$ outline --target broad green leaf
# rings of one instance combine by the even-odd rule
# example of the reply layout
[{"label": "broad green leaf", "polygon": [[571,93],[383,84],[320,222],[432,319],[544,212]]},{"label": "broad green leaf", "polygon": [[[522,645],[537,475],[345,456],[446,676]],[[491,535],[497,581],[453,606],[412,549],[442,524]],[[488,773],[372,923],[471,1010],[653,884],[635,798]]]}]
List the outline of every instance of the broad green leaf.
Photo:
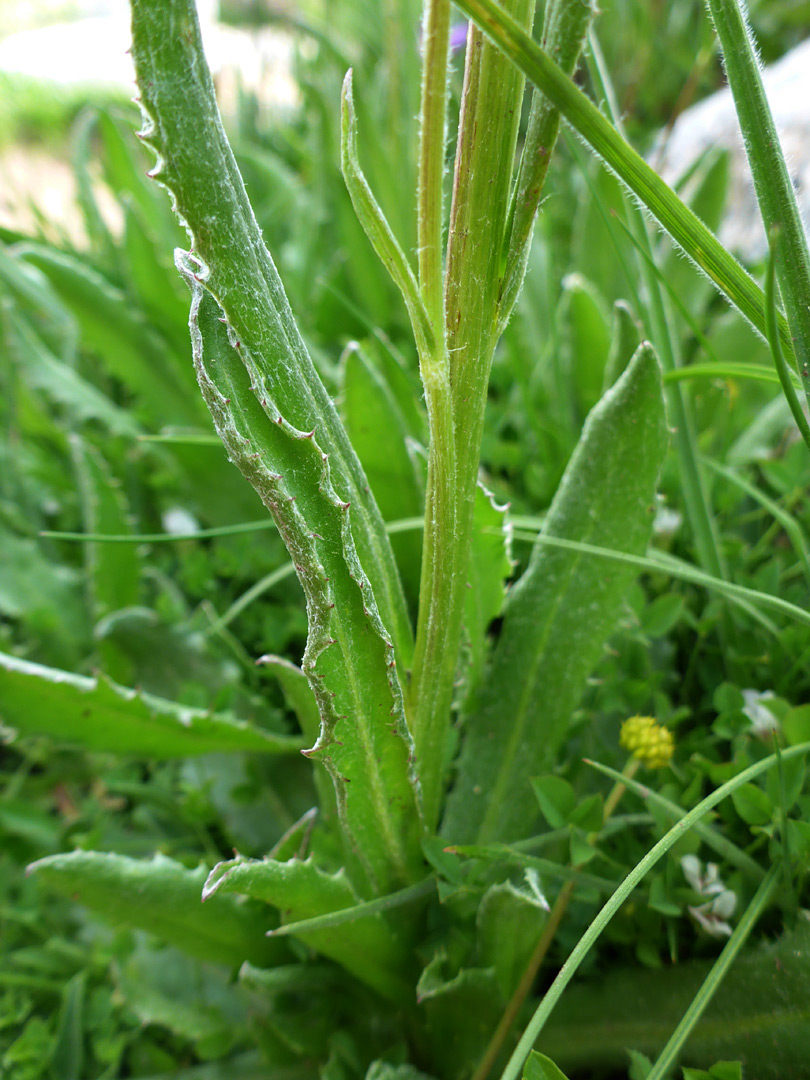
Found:
[{"label": "broad green leaf", "polygon": [[102,677],[88,678],[0,654],[0,722],[23,735],[46,735],[61,743],[77,745],[93,750],[159,759],[217,752],[293,753],[302,748],[302,741],[294,737],[278,735],[228,717],[185,707],[133,690],[122,688]]},{"label": "broad green leaf", "polygon": [[114,854],[82,851],[46,857],[28,867],[44,885],[86,906],[114,925],[147,931],[193,956],[234,967],[247,959],[259,966],[277,963],[288,954],[285,944],[268,939],[265,933],[274,925],[270,913],[223,896],[202,905],[201,893],[208,871],[202,865],[193,871],[160,854],[148,861],[141,861]]},{"label": "broad green leaf", "polygon": [[0,612],[12,618],[23,618],[41,616],[73,623],[81,605],[76,571],[70,567],[57,564],[45,557],[40,546],[35,541],[0,530]]},{"label": "broad green leaf", "polygon": [[[410,666],[411,633],[400,583],[383,522],[359,462],[303,343],[274,265],[262,239],[220,122],[192,0],[157,4],[133,0],[133,51],[145,122],[142,136],[159,160],[152,174],[172,192],[176,209],[193,237],[193,253],[178,255],[178,266],[192,289],[192,341],[198,383],[230,456],[259,494],[291,551],[307,600],[310,633],[302,667],[317,697],[322,721],[319,742],[313,750],[327,764],[335,784],[340,820],[365,874],[364,891],[383,893],[420,875],[418,800],[409,764],[410,741],[395,664]],[[196,123],[188,124],[189,109],[197,115]]]},{"label": "broad green leaf", "polygon": [[642,345],[620,379],[588,417],[579,442],[547,516],[526,573],[510,594],[501,634],[478,710],[467,722],[456,786],[451,794],[443,833],[454,841],[508,839],[529,834],[537,811],[529,777],[547,771],[566,734],[572,713],[619,614],[623,597],[634,575],[629,569],[610,568],[562,549],[542,545],[542,537],[573,538],[634,554],[643,552],[650,534],[656,480],[667,444],[660,370],[652,348]]},{"label": "broad green leaf", "polygon": [[417,876],[420,859],[417,844],[419,824],[415,787],[409,764],[410,743],[395,666],[394,650],[374,604],[374,597],[355,548],[351,526],[352,505],[338,495],[332,485],[329,459],[311,431],[298,431],[279,416],[270,424],[271,402],[259,403],[251,388],[250,378],[218,317],[218,309],[208,294],[198,289],[192,313],[195,358],[201,387],[231,456],[261,495],[292,555],[308,604],[309,637],[302,665],[318,704],[321,720],[318,741],[307,753],[325,765],[333,780],[341,823],[374,892],[384,892]]},{"label": "broad green leaf", "polygon": [[2,292],[8,292],[14,299],[18,316],[31,324],[50,352],[67,363],[72,363],[75,358],[78,337],[76,321],[55,291],[44,274],[5,246],[0,245],[0,279],[3,285]]},{"label": "broad green leaf", "polygon": [[123,255],[127,282],[140,307],[168,339],[179,356],[185,357],[188,351],[188,297],[171,261],[171,252],[162,246],[162,239],[153,237],[141,211],[127,202],[124,207]]},{"label": "broad green leaf", "polygon": [[530,893],[527,888],[519,889],[508,881],[490,887],[482,899],[477,912],[477,952],[480,966],[493,969],[504,1001],[509,1000],[526,968],[545,925],[548,907],[539,896]]},{"label": "broad green leaf", "polygon": [[[241,356],[254,386],[261,387],[272,424],[281,416],[299,432],[315,431],[318,442],[330,457],[330,470],[343,498],[349,500],[358,522],[357,541],[361,563],[371,579],[384,624],[393,636],[400,662],[408,662],[410,630],[382,520],[367,490],[366,479],[338,419],[332,401],[314,369],[291,312],[273,261],[263,242],[219,118],[211,78],[204,59],[195,8],[189,0],[174,0],[161,4],[133,0],[133,51],[145,123],[141,138],[159,157],[152,176],[172,192],[177,212],[195,240],[191,269],[183,263],[188,281],[202,285],[222,309],[232,340],[239,342]],[[211,206],[216,206],[218,228],[210,228]],[[182,86],[178,85],[177,71],[189,73]],[[198,118],[192,125],[187,122],[190,111]]]},{"label": "broad green leaf", "polygon": [[156,189],[147,171],[145,159],[132,140],[131,135],[136,118],[135,114],[124,114],[107,110],[100,110],[97,116],[97,125],[102,143],[101,161],[105,181],[121,204],[131,200],[154,237],[162,239],[170,252],[183,238],[183,233],[169,206]]},{"label": "broad green leaf", "polygon": [[109,271],[117,267],[118,257],[116,243],[99,207],[92,171],[97,155],[94,141],[97,130],[98,111],[91,107],[82,112],[73,127],[71,155],[76,189],[76,197],[91,250],[97,261]]},{"label": "broad green leaf", "polygon": [[127,962],[117,967],[115,974],[115,991],[143,1025],[156,1024],[194,1043],[196,1055],[202,1059],[223,1057],[235,1043],[245,1041],[249,1004],[244,988],[230,980],[230,974],[207,966],[203,968],[192,958],[170,949],[139,946]]},{"label": "broad green leaf", "polygon": [[566,1080],[564,1073],[557,1067],[551,1059],[536,1051],[532,1051],[524,1065],[523,1080]]},{"label": "broad green leaf", "polygon": [[[234,891],[277,907],[284,922],[297,921],[355,906],[359,899],[343,870],[331,875],[320,870],[311,857],[305,860],[291,859],[285,862],[236,859],[218,864],[210,874],[203,890],[203,899]],[[335,960],[358,978],[388,998],[397,1001],[409,1000],[413,991],[401,970],[407,966],[408,944],[379,913],[338,927],[304,932],[297,936],[319,952]]]},{"label": "broad green leaf", "polygon": [[[74,433],[70,438],[71,449],[81,503],[84,529],[88,533],[126,534],[132,531],[122,490],[99,451]],[[85,564],[91,609],[96,619],[116,610],[135,605],[139,599],[140,563],[135,545],[87,543],[84,547]]]},{"label": "broad green leaf", "polygon": [[764,825],[770,821],[774,813],[774,808],[765,791],[761,788],[753,784],[745,784],[733,793],[732,798],[735,809],[741,818],[749,825]]}]

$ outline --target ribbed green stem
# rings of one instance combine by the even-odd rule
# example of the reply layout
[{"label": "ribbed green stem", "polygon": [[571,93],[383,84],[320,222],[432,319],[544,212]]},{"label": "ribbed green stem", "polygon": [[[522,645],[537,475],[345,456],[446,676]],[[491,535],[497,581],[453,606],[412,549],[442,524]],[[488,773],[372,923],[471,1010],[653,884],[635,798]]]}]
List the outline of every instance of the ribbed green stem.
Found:
[{"label": "ribbed green stem", "polygon": [[775,253],[776,272],[800,373],[810,403],[810,253],[798,209],[796,196],[764,89],[751,33],[738,0],[706,0],[719,38],[728,80],[741,128],[761,214],[768,236],[777,230],[781,238]]},{"label": "ribbed green stem", "polygon": [[[422,364],[431,435],[422,579],[411,694],[411,712],[417,769],[422,789],[425,819],[429,828],[436,825],[440,809],[447,742],[461,636],[474,500],[489,371],[494,346],[498,287],[524,77],[475,29],[469,36],[455,168],[447,260],[444,311],[446,351]],[[435,306],[436,158],[427,152],[419,155],[425,173],[420,179],[420,215],[423,195],[433,190],[433,201],[425,207],[426,220],[420,223],[420,282],[429,312]],[[444,108],[443,97],[436,98],[436,87],[446,78],[426,40],[425,62],[436,64],[436,70],[423,79],[423,93],[433,93],[434,108]],[[535,0],[512,0],[509,6],[522,25],[531,26]],[[422,138],[442,127],[423,98]],[[431,27],[431,0],[426,11],[426,29]]]}]

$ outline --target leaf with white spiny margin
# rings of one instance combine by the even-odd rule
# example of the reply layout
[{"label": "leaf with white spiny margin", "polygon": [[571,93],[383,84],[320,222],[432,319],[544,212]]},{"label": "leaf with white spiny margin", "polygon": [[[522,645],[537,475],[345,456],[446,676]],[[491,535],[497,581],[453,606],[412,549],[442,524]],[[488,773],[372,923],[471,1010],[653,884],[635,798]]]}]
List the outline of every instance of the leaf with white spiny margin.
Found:
[{"label": "leaf with white spiny margin", "polygon": [[[236,892],[272,905],[280,911],[283,922],[299,921],[355,906],[359,899],[343,869],[331,875],[320,869],[311,857],[305,860],[293,859],[286,861],[236,859],[218,864],[210,873],[203,889],[203,899],[227,892]],[[410,943],[394,930],[396,925],[378,913],[338,927],[304,932],[297,936],[317,951],[341,964],[345,969],[389,999],[400,1002],[411,1000],[413,986],[404,974],[409,967]]]},{"label": "leaf with white spiny margin", "polygon": [[190,708],[147,694],[121,687],[102,676],[91,678],[47,667],[0,653],[0,723],[21,735],[45,735],[62,744],[81,746],[89,750],[140,756],[156,760],[217,752],[294,753],[301,750],[304,742],[298,737],[279,735],[229,717]]},{"label": "leaf with white spiny margin", "polygon": [[290,955],[285,945],[266,936],[273,923],[273,915],[255,905],[247,905],[229,897],[219,897],[210,904],[201,904],[200,897],[207,870],[203,865],[192,871],[161,854],[146,862],[110,853],[77,851],[47,857],[31,864],[28,869],[46,886],[85,905],[114,925],[144,930],[196,957],[234,967],[247,960],[259,966],[281,963]]},{"label": "leaf with white spiny margin", "polygon": [[342,828],[353,851],[352,877],[365,894],[383,894],[420,876],[418,787],[410,765],[411,748],[396,665],[410,666],[412,632],[391,547],[361,466],[303,343],[275,267],[263,241],[220,121],[192,0],[169,0],[161,4],[132,0],[133,53],[145,122],[141,136],[158,156],[152,175],[168,189],[193,242],[191,253],[178,253],[176,263],[192,290],[191,330],[197,380],[229,455],[269,509],[290,552],[306,597],[309,634],[302,667],[318,702],[322,728],[311,754],[318,754],[332,774]]}]

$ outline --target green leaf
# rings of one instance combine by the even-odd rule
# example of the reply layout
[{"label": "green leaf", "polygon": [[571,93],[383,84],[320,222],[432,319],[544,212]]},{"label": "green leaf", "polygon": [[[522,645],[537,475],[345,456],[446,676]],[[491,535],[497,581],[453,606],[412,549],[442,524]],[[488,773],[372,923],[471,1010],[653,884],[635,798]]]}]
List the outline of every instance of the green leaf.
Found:
[{"label": "green leaf", "polygon": [[377,1060],[371,1063],[364,1080],[432,1080],[429,1076],[408,1063],[396,1065],[386,1061]]},{"label": "green leaf", "polygon": [[[716,1079],[715,1068],[740,1068],[733,1060],[745,1046],[745,1075],[760,1080],[782,1080],[803,1077],[810,1026],[804,1006],[808,996],[808,929],[801,927],[776,941],[745,949],[735,960],[718,991],[696,1023],[681,1053],[681,1060],[691,1062],[697,1073]],[[654,1056],[659,1052],[711,971],[712,963],[702,960],[675,964],[660,970],[614,966],[609,975],[591,979],[569,989],[544,1030],[541,1042],[544,1050],[567,1069],[588,1075],[590,1070],[623,1067],[628,1044]],[[739,1072],[720,1072],[719,1076],[739,1077]]]},{"label": "green leaf", "polygon": [[541,898],[525,889],[518,889],[510,881],[490,886],[479,904],[476,920],[477,928],[477,949],[480,965],[485,968],[493,968],[504,1002],[509,1000],[526,968],[545,925],[548,906]]},{"label": "green leaf", "polygon": [[570,783],[561,777],[552,774],[538,778],[532,778],[531,785],[544,817],[551,828],[556,829],[564,827],[568,823],[569,816],[576,806],[576,795]]},{"label": "green leaf", "polygon": [[630,569],[607,569],[598,561],[542,544],[543,535],[563,540],[568,537],[636,554],[644,551],[651,529],[655,484],[667,444],[660,370],[651,347],[642,346],[621,378],[592,411],[547,516],[526,573],[511,592],[500,637],[478,711],[467,721],[457,783],[450,797],[443,833],[455,842],[478,836],[479,841],[528,835],[534,818],[530,777],[547,771],[566,735],[572,714],[619,614],[623,597],[634,575]]},{"label": "green leaf", "polygon": [[[794,186],[763,85],[757,50],[745,10],[737,0],[707,0],[722,50],[725,68],[742,134],[763,223],[771,244],[774,232],[782,233],[782,241],[775,248],[774,257],[781,296],[785,307],[799,370],[806,373],[810,359],[810,310],[807,299],[810,294],[810,252],[798,205]],[[810,401],[810,377],[805,376],[805,389]],[[778,334],[770,335],[771,342],[778,341]],[[805,421],[804,436],[810,438]]]},{"label": "green leaf", "polygon": [[203,1059],[224,1056],[237,1041],[242,1042],[247,1036],[245,1017],[249,1007],[243,987],[228,980],[230,974],[208,967],[201,969],[196,960],[166,948],[138,947],[132,957],[116,971],[116,992],[143,1025],[156,1024],[194,1043],[196,1056]]},{"label": "green leaf", "polygon": [[102,677],[90,678],[46,667],[0,653],[0,721],[23,735],[46,735],[61,743],[77,745],[93,750],[159,759],[217,752],[294,753],[302,748],[302,739],[278,735],[229,717],[184,707],[152,696],[118,686]]},{"label": "green leaf", "polygon": [[[348,434],[361,462],[382,515],[386,522],[422,516],[424,512],[424,486],[421,467],[407,446],[412,430],[394,391],[361,344],[347,347],[343,368],[343,384],[342,413]],[[412,532],[392,538],[392,543],[399,567],[408,591],[414,598],[418,596],[422,541],[421,534]]]},{"label": "green leaf", "polygon": [[[128,534],[131,528],[123,493],[100,452],[75,433],[69,438],[82,508],[84,530],[88,533]],[[89,543],[84,546],[85,565],[92,609],[96,619],[119,609],[136,605],[139,599],[140,565],[136,547],[125,544],[97,544]]]},{"label": "green leaf", "polygon": [[580,422],[599,400],[606,377],[606,371],[611,345],[611,335],[604,301],[595,286],[580,274],[570,274],[563,280],[563,291],[560,302],[560,313],[562,324],[567,330],[567,341],[569,353],[569,377],[574,389],[577,410]]},{"label": "green leaf", "polygon": [[219,897],[206,904],[201,904],[201,893],[208,871],[203,865],[192,871],[161,854],[148,861],[141,861],[114,854],[77,851],[48,857],[32,864],[28,869],[46,886],[85,905],[114,925],[144,930],[194,956],[233,967],[247,959],[260,966],[276,963],[287,954],[286,946],[265,937],[273,921],[269,914],[228,897]]},{"label": "green leaf", "polygon": [[438,1075],[461,1075],[471,1072],[482,1056],[502,1010],[502,1000],[494,972],[490,969],[475,968],[455,969],[441,950],[424,969],[416,985],[416,995],[431,1061]]},{"label": "green leaf", "polygon": [[787,713],[782,722],[782,728],[786,739],[789,745],[796,745],[805,741],[810,741],[810,703],[792,709]]},{"label": "green leaf", "polygon": [[[291,859],[285,862],[237,859],[217,864],[204,885],[203,899],[234,891],[279,908],[283,922],[295,922],[355,906],[359,899],[343,870],[331,875],[321,870],[311,857],[305,860]],[[400,973],[407,964],[408,948],[401,936],[392,932],[392,927],[379,912],[361,920],[343,924],[338,928],[301,932],[298,936],[318,952],[335,960],[357,977],[388,998],[397,1001],[409,1000],[413,989]]]},{"label": "green leaf", "polygon": [[669,593],[658,597],[644,608],[641,618],[641,630],[647,636],[653,638],[664,637],[678,622],[684,609],[684,598],[682,594],[676,593]]},{"label": "green leaf", "polygon": [[532,1051],[524,1065],[523,1080],[567,1080],[564,1073],[557,1067],[551,1059],[536,1051]]},{"label": "green leaf", "polygon": [[139,398],[155,417],[166,423],[199,424],[203,411],[193,388],[192,374],[187,365],[182,369],[163,341],[145,321],[140,313],[134,312],[129,297],[79,259],[48,248],[30,245],[18,251],[25,260],[42,271],[64,304],[74,315],[79,325],[84,346],[99,355],[111,373]]},{"label": "green leaf", "polygon": [[360,166],[357,151],[357,127],[353,95],[352,70],[348,71],[344,81],[341,100],[341,165],[344,179],[359,221],[383,264],[400,291],[407,307],[420,356],[430,354],[434,346],[434,330],[423,301],[415,275],[370,188]]},{"label": "green leaf", "polygon": [[607,391],[616,381],[624,371],[635,353],[641,340],[641,327],[629,304],[621,300],[614,303],[610,348],[605,366],[602,392]]},{"label": "green leaf", "polygon": [[752,784],[745,784],[733,793],[732,800],[735,808],[740,817],[747,823],[751,825],[763,825],[770,821],[774,813],[774,809],[768,796],[763,789]]},{"label": "green leaf", "polygon": [[72,420],[83,422],[90,419],[99,420],[113,435],[137,436],[142,430],[138,422],[125,410],[114,404],[109,398],[81,376],[76,370],[54,355],[17,309],[11,308],[3,313],[9,355],[14,361],[21,376],[32,390],[46,395],[48,399],[63,407]]},{"label": "green leaf", "polygon": [[51,1073],[55,1080],[70,1077],[79,1077],[83,1074],[84,1064],[84,1048],[83,1039],[85,1000],[87,972],[82,970],[68,981],[63,994],[58,1018],[53,1052],[50,1065]]},{"label": "green leaf", "polygon": [[158,4],[133,0],[133,52],[145,122],[142,138],[158,155],[153,175],[171,191],[177,212],[192,237],[193,253],[178,255],[177,264],[192,289],[192,342],[198,383],[229,455],[260,495],[291,551],[307,600],[310,632],[302,667],[317,697],[322,722],[319,742],[313,750],[327,764],[335,785],[341,824],[355,853],[353,871],[365,892],[382,893],[420,876],[419,813],[410,763],[410,742],[395,665],[410,667],[411,633],[404,597],[384,525],[362,469],[300,336],[275,266],[265,246],[219,118],[211,78],[205,62],[194,4],[189,0]]}]

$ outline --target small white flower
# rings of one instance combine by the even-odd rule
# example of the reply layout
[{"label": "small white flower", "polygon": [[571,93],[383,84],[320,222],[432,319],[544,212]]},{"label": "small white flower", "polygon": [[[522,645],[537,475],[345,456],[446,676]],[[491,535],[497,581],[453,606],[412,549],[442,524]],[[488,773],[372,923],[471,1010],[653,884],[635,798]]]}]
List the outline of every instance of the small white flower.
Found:
[{"label": "small white flower", "polygon": [[665,537],[674,535],[681,527],[683,520],[682,514],[678,511],[667,507],[663,498],[659,495],[656,511],[653,522],[653,530],[656,535]]},{"label": "small white flower", "polygon": [[162,523],[164,531],[173,535],[181,535],[198,531],[199,525],[196,519],[189,511],[182,507],[175,506],[163,512]]},{"label": "small white flower", "polygon": [[774,692],[770,690],[760,692],[753,689],[743,689],[742,694],[745,702],[742,711],[751,721],[750,732],[761,737],[767,737],[771,732],[779,730],[779,721],[772,711],[761,702],[776,698]]},{"label": "small white flower", "polygon": [[713,863],[708,863],[704,874],[701,861],[695,855],[686,855],[681,860],[681,866],[685,877],[691,888],[700,895],[707,898],[707,902],[698,906],[689,906],[689,912],[708,934],[717,937],[731,935],[732,930],[727,920],[732,916],[736,908],[737,898],[734,892],[726,888],[720,877],[717,865]]}]

